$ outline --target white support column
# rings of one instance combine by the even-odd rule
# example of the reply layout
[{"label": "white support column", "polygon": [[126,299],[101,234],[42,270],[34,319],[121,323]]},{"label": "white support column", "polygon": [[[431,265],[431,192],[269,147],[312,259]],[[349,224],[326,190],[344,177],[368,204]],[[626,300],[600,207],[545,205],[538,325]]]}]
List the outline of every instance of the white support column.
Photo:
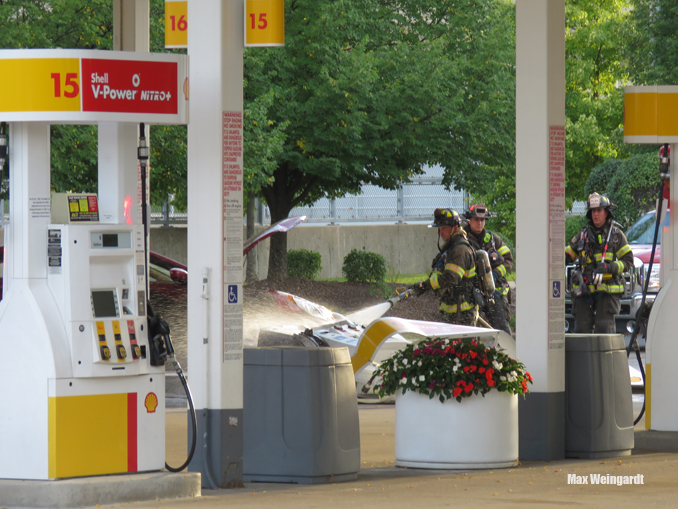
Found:
[{"label": "white support column", "polygon": [[[141,202],[140,177],[137,171],[129,171],[129,168],[138,168],[137,154],[138,134],[138,124],[102,122],[99,126],[98,135],[98,151],[99,155],[98,182],[101,222],[106,223],[130,224],[124,215],[125,203],[117,201],[119,196],[130,196],[131,200],[130,212],[131,224],[141,224]],[[149,23],[149,0],[113,0],[113,51],[129,51],[148,52],[150,32]],[[150,128],[147,126],[146,136],[150,141]],[[150,178],[147,178],[147,198]],[[89,77],[83,77],[86,83]]]},{"label": "white support column", "polygon": [[[188,0],[191,117],[188,131],[188,262],[191,272],[188,283],[188,364],[198,418],[198,447],[188,470],[201,472],[204,488],[242,487],[243,425],[243,316],[242,312],[243,244],[242,147],[244,2],[239,0]],[[209,295],[204,296],[201,275],[209,275]]]},{"label": "white support column", "polygon": [[10,265],[9,280],[4,280],[4,292],[7,296],[13,280],[42,279],[47,278],[47,267],[45,262],[47,250],[47,226],[50,221],[50,127],[49,123],[26,122],[10,124],[10,134],[12,146],[9,156],[12,173],[10,181],[10,210],[9,237],[7,241],[6,262]]},{"label": "white support column", "polygon": [[517,241],[516,245],[518,297],[516,314],[517,348],[518,356],[535,378],[529,396],[520,402],[520,459],[547,460],[562,458],[564,454],[565,403],[564,392],[564,250],[565,64],[565,0],[516,0],[516,137]]},{"label": "white support column", "polygon": [[129,170],[137,167],[137,131],[138,125],[134,123],[100,122],[98,128],[99,143],[98,148],[98,178],[99,200],[99,214],[101,223],[118,224],[141,224],[141,218],[139,214],[139,206],[140,202],[137,173]]}]

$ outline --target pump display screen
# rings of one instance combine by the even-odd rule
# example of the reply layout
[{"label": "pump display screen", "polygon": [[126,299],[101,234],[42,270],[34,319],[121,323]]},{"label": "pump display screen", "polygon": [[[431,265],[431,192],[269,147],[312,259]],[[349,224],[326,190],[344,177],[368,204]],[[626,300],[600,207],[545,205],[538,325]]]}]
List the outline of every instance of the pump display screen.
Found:
[{"label": "pump display screen", "polygon": [[103,234],[102,237],[103,247],[118,247],[118,235],[119,234],[116,233],[112,234]]},{"label": "pump display screen", "polygon": [[95,318],[114,317],[119,317],[117,301],[115,294],[115,290],[110,290],[92,290],[91,294],[92,298],[92,305],[93,313]]}]

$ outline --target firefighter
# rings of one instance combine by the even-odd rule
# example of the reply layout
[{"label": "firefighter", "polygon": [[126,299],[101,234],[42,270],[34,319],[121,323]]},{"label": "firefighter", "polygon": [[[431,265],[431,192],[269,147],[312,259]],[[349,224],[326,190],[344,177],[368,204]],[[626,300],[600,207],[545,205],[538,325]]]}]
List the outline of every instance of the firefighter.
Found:
[{"label": "firefighter", "polygon": [[[450,209],[435,209],[434,214],[434,222],[428,226],[438,228],[439,237],[438,242],[439,253],[433,261],[431,274],[427,280],[416,284],[412,287],[417,296],[430,290],[434,291],[440,299],[439,311],[447,322],[463,325],[475,326],[477,311],[473,295],[473,291],[476,274],[474,253],[466,237],[466,233],[460,225],[461,221],[458,213]],[[445,243],[440,247],[440,238]]]},{"label": "firefighter", "polygon": [[623,272],[629,271],[633,265],[633,255],[624,233],[614,224],[612,212],[617,208],[607,197],[595,192],[588,197],[586,215],[589,221],[586,227],[574,237],[565,249],[566,264],[578,262],[583,278],[583,286],[570,292],[573,298],[572,312],[575,321],[574,333],[593,333],[603,334],[616,332],[615,315],[619,313],[621,308],[621,297],[624,291],[624,283]]},{"label": "firefighter", "polygon": [[509,313],[510,295],[509,286],[505,276],[512,267],[513,261],[512,253],[497,234],[485,230],[485,220],[493,217],[483,202],[471,205],[464,215],[468,221],[468,225],[463,227],[467,232],[468,239],[472,247],[477,250],[485,250],[489,258],[495,285],[494,302],[487,301],[482,311],[483,318],[494,328],[512,334],[509,323],[510,311]]}]

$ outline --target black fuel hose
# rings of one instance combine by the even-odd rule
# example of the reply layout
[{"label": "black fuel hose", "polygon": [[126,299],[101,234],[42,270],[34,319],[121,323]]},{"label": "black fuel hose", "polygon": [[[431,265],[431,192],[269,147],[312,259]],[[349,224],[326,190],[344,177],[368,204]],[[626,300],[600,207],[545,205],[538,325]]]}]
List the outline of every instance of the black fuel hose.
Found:
[{"label": "black fuel hose", "polygon": [[[636,313],[635,321],[636,325],[626,350],[628,360],[632,347],[635,352],[640,370],[644,388],[646,389],[646,376],[641,357],[637,337],[641,328],[645,328],[645,335],[647,339],[647,327],[644,320],[649,320],[649,314],[643,318],[643,316],[650,277],[652,270],[660,225],[664,191],[668,176],[662,172],[662,179],[659,188],[659,194],[657,203],[655,229],[653,239],[652,248],[647,271],[644,282],[641,303]],[[644,392],[643,404],[640,412],[634,423],[635,426],[644,415],[646,403],[646,395]],[[664,153],[668,155],[668,148],[665,144]]]},{"label": "black fuel hose", "polygon": [[192,430],[192,437],[191,446],[186,461],[179,467],[172,467],[165,461],[165,468],[171,472],[179,472],[185,469],[190,463],[195,453],[197,440],[197,419],[192,396],[182,369],[178,361],[174,360],[174,354],[172,354],[170,362],[174,364],[175,370],[183,386],[186,393],[189,405],[190,411]]},{"label": "black fuel hose", "polygon": [[[147,209],[148,205],[146,193],[147,169],[147,162],[150,157],[145,135],[145,125],[141,122],[139,144],[137,155],[140,162],[141,171],[142,203],[142,222],[144,233],[144,250],[146,254],[144,261],[146,278],[147,314],[150,323],[153,320],[158,328],[165,350],[162,354],[163,362],[167,360],[174,368],[186,393],[189,405],[193,432],[191,447],[186,460],[179,468],[172,467],[165,461],[165,468],[171,472],[180,472],[188,466],[194,456],[197,440],[197,419],[192,396],[181,366],[175,356],[175,352],[171,339],[169,325],[160,316],[156,316],[150,303],[148,261],[148,234],[149,230]],[[151,334],[157,334],[152,329],[149,322],[149,339]]]}]

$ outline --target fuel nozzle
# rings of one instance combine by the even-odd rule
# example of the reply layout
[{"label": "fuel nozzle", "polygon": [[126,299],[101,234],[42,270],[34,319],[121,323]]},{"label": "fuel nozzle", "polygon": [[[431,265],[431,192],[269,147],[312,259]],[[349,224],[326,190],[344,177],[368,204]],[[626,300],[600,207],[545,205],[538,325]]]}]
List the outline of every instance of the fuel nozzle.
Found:
[{"label": "fuel nozzle", "polygon": [[[2,195],[2,187],[4,168],[7,161],[8,155],[8,143],[7,124],[3,121],[0,125],[0,195]],[[0,214],[4,212],[0,210]]]},{"label": "fuel nozzle", "polygon": [[670,175],[669,173],[670,159],[670,148],[668,143],[665,143],[663,147],[660,150],[659,157],[660,155],[660,164],[659,168],[660,172],[660,177],[662,181],[668,180]]},{"label": "fuel nozzle", "polygon": [[0,125],[0,177],[7,161],[8,153],[8,143],[7,124],[3,121]]},{"label": "fuel nozzle", "polygon": [[140,122],[140,127],[139,144],[137,152],[138,158],[144,164],[149,158],[149,148],[147,144],[147,140],[145,136],[145,124]]}]

